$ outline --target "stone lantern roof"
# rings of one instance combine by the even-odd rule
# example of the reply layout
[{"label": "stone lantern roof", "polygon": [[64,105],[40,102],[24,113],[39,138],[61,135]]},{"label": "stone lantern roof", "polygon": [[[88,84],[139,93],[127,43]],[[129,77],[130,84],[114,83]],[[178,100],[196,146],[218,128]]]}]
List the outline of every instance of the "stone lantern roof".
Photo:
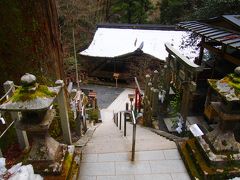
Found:
[{"label": "stone lantern roof", "polygon": [[209,79],[208,81],[211,87],[222,97],[227,101],[230,102],[239,102],[240,100],[240,67],[236,67],[238,68],[235,68],[234,73],[229,74],[223,78],[219,80]]},{"label": "stone lantern roof", "polygon": [[21,82],[22,86],[18,87],[14,92],[14,93],[6,102],[1,105],[0,106],[0,110],[11,111],[36,111],[47,110],[52,104],[55,99],[61,88],[61,86],[51,87],[50,87],[36,83],[36,78],[34,75],[26,73],[26,74],[21,77]]}]

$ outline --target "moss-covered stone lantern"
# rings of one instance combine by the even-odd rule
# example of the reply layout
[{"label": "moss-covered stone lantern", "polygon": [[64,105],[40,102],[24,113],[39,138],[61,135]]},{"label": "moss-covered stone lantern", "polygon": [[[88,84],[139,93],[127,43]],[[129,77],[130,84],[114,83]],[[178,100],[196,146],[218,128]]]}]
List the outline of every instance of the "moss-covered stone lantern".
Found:
[{"label": "moss-covered stone lantern", "polygon": [[239,154],[237,158],[240,161],[240,143],[236,141],[234,134],[234,130],[238,127],[238,124],[240,120],[240,73],[239,71],[240,67],[237,67],[234,72],[235,73],[230,74],[219,80],[208,79],[208,82],[212,90],[220,97],[220,101],[216,102],[210,102],[210,105],[215,112],[216,115],[219,119],[218,127],[211,132],[207,134],[206,139],[211,143],[213,147],[216,152],[230,152]]},{"label": "moss-covered stone lantern", "polygon": [[[209,89],[208,94],[205,105],[205,110],[210,107],[214,113],[214,119],[218,121],[218,125],[210,132],[204,135],[197,137],[192,138],[180,144],[180,151],[192,177],[202,179],[226,179],[238,176],[240,176],[240,143],[236,139],[235,132],[239,131],[240,115],[240,67],[237,67],[234,72],[230,74],[219,80],[211,79],[208,80],[209,85]],[[213,94],[215,94],[214,99],[212,97]]]},{"label": "moss-covered stone lantern", "polygon": [[16,128],[21,130],[26,131],[33,141],[30,152],[27,158],[27,162],[33,165],[35,171],[42,174],[45,173],[50,173],[48,172],[59,174],[62,168],[62,164],[65,154],[67,147],[66,145],[61,144],[48,135],[48,130],[56,113],[52,107],[55,99],[61,89],[61,86],[53,87],[48,87],[44,85],[41,85],[36,82],[36,77],[31,74],[26,74],[21,77],[21,82],[22,86],[18,87],[15,91],[13,95],[9,98],[7,102],[3,103],[0,107],[1,110],[6,111],[10,111],[21,112],[21,120],[16,122]]}]

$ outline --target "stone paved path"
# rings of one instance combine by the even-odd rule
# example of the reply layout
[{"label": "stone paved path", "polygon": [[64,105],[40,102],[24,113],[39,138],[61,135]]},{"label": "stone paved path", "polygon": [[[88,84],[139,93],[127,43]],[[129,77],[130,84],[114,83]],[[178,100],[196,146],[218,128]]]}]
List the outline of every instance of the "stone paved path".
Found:
[{"label": "stone paved path", "polygon": [[125,104],[128,100],[128,94],[134,91],[130,89],[125,89],[118,97],[107,109],[102,109],[101,112],[103,122],[95,131],[92,138],[84,149],[83,152],[83,157],[80,168],[80,175],[79,180],[186,180],[190,179],[177,150],[175,143],[148,130],[142,127],[138,126],[137,127],[136,153],[134,162],[130,161],[131,151],[132,128],[131,124],[127,124],[127,137],[123,137],[123,132],[119,130],[113,122],[113,110],[117,112],[125,109]]},{"label": "stone paved path", "polygon": [[98,107],[101,109],[106,108],[114,101],[116,97],[118,97],[121,92],[124,91],[124,88],[117,88],[109,86],[96,85],[92,84],[84,85],[81,84],[81,88],[84,89],[92,90],[96,92],[97,94]]}]

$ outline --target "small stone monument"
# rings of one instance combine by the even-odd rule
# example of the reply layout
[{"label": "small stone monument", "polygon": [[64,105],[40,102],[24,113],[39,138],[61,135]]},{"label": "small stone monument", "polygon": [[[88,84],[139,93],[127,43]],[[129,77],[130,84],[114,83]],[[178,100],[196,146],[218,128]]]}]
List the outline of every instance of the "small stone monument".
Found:
[{"label": "small stone monument", "polygon": [[63,161],[67,150],[67,146],[59,143],[48,135],[48,130],[56,113],[54,109],[52,109],[52,105],[56,97],[61,89],[61,86],[53,87],[48,87],[44,85],[39,85],[36,81],[36,77],[31,74],[26,74],[21,77],[21,82],[22,86],[18,87],[10,99],[0,106],[0,109],[6,111],[12,111],[21,112],[22,116],[20,120],[16,122],[16,128],[26,131],[31,138],[33,143],[29,154],[27,158],[27,162],[33,165],[35,172],[42,174],[59,174],[61,173]]}]

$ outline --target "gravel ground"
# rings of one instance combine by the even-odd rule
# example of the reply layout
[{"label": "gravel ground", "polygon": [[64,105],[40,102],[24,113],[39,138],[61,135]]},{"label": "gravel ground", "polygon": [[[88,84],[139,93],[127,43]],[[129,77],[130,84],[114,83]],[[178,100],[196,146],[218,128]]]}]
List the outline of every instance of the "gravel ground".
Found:
[{"label": "gravel ground", "polygon": [[81,87],[81,89],[87,89],[95,91],[97,93],[97,97],[98,107],[101,109],[107,108],[118,96],[124,89],[125,88],[117,88],[109,86],[95,85],[80,85]]}]

